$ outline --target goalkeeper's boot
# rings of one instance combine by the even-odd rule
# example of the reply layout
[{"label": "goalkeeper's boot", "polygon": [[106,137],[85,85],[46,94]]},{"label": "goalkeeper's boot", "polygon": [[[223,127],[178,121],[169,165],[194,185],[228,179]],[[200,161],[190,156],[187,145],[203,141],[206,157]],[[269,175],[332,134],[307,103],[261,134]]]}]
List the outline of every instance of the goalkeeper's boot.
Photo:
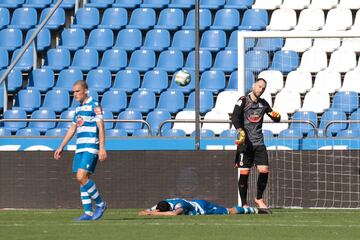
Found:
[{"label": "goalkeeper's boot", "polygon": [[83,215],[78,218],[73,219],[76,221],[85,221],[94,220],[92,218],[94,217],[84,213]]},{"label": "goalkeeper's boot", "polygon": [[107,207],[107,205],[105,201],[101,207],[98,207],[96,208],[92,217],[92,220],[96,220],[100,219],[103,215]]}]

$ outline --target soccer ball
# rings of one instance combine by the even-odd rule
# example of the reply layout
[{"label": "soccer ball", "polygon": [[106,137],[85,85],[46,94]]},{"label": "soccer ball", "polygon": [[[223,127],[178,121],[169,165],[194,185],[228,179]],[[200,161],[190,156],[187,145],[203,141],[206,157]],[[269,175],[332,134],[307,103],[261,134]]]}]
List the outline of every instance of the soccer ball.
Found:
[{"label": "soccer ball", "polygon": [[176,84],[178,84],[180,86],[185,86],[189,84],[191,80],[191,74],[186,70],[181,70],[175,73],[175,80]]}]

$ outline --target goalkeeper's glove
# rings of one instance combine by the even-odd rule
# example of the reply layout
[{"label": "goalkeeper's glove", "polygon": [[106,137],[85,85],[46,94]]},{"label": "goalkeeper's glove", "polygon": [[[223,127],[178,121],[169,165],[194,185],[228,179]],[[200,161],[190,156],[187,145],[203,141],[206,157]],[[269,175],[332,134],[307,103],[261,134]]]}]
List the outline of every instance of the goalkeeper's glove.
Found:
[{"label": "goalkeeper's glove", "polygon": [[280,113],[276,111],[272,111],[268,113],[271,117],[272,118],[275,120],[279,121],[281,117]]},{"label": "goalkeeper's glove", "polygon": [[239,146],[240,145],[242,145],[245,141],[245,135],[246,137],[245,131],[241,128],[238,129],[237,139],[235,140],[235,144]]}]

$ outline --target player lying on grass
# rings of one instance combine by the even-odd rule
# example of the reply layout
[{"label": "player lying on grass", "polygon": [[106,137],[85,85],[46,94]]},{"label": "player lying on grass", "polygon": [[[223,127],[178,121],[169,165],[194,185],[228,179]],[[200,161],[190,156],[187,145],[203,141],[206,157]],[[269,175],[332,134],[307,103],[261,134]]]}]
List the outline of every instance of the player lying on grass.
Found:
[{"label": "player lying on grass", "polygon": [[205,200],[187,200],[179,198],[175,198],[173,199],[166,199],[161,201],[156,205],[152,208],[141,211],[138,214],[142,216],[147,215],[165,216],[188,215],[211,215],[242,214],[265,214],[269,213],[267,210],[250,207],[245,208],[243,207],[235,206],[231,208],[226,208],[222,206],[214,204]]}]

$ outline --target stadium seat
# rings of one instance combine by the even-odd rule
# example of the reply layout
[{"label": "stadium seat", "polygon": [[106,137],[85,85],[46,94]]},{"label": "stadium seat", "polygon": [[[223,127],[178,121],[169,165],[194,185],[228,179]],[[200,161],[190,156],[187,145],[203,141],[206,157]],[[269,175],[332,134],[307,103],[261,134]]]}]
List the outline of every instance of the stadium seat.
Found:
[{"label": "stadium seat", "polygon": [[341,76],[339,72],[328,68],[327,69],[319,72],[316,75],[313,88],[314,90],[323,91],[327,93],[333,93],[341,87]]},{"label": "stadium seat", "polygon": [[37,129],[29,127],[25,128],[24,128],[17,130],[15,135],[17,136],[28,137],[36,137],[41,135],[40,131]]},{"label": "stadium seat", "polygon": [[237,61],[238,59],[236,50],[221,50],[223,51],[219,51],[216,55],[213,66],[211,69],[212,70],[219,70],[223,71],[227,73],[231,72],[237,69],[238,67],[238,63]]},{"label": "stadium seat", "polygon": [[[272,133],[277,135],[278,134],[282,131],[286,129],[288,129],[289,124],[284,122],[281,122],[277,123],[272,121],[269,116],[265,114],[264,116],[264,120],[263,127],[262,126],[263,131],[267,130],[272,132]],[[289,120],[288,114],[285,112],[280,112],[282,121],[286,121]],[[278,109],[273,109],[276,111],[278,111]]]},{"label": "stadium seat", "polygon": [[[230,74],[228,82],[225,90],[232,90],[237,91],[238,89],[238,83],[239,85],[238,76],[238,71],[236,71],[238,70],[234,71]],[[252,74],[252,80],[253,82],[253,77],[254,77],[252,73],[253,72],[249,72]],[[246,71],[246,76],[248,75],[249,71]]]},{"label": "stadium seat", "polygon": [[217,10],[215,16],[213,24],[210,27],[210,29],[219,30],[226,30],[226,31],[235,29],[236,28],[240,25],[240,14],[238,10],[236,9],[231,9],[233,8],[228,9],[224,8],[226,9],[221,9]]},{"label": "stadium seat", "polygon": [[159,56],[155,70],[163,70],[169,72],[174,72],[182,68],[184,64],[184,58],[183,53],[179,50],[166,50],[162,52],[161,52]]},{"label": "stadium seat", "polygon": [[226,34],[224,31],[220,30],[207,30],[202,34],[200,42],[200,46],[201,50],[218,51],[226,47],[226,40],[227,42]]},{"label": "stadium seat", "polygon": [[155,25],[156,21],[156,13],[154,9],[150,8],[135,8],[132,12],[128,25],[125,27],[131,29],[135,28],[136,29],[147,30],[151,28]]},{"label": "stadium seat", "polygon": [[[210,51],[204,50],[199,50],[199,68],[200,72],[202,72],[208,69],[212,66],[212,56]],[[195,51],[191,51],[187,56],[186,62],[185,65],[183,69],[190,71],[195,71]]]},{"label": "stadium seat", "polygon": [[[185,133],[189,135],[190,134],[195,130],[195,124],[194,122],[190,123],[186,122],[175,122],[173,125],[173,129],[181,129],[185,131]],[[195,120],[195,111],[189,110],[184,110],[179,112],[178,112],[175,117],[175,120]]]},{"label": "stadium seat", "polygon": [[116,72],[120,70],[125,68],[127,65],[127,54],[125,50],[121,49],[110,49],[105,51],[102,57],[101,63],[100,64],[100,68],[108,70],[112,72]]},{"label": "stadium seat", "polygon": [[[204,128],[200,129],[200,137],[202,138],[206,138],[215,137],[215,134],[213,130],[209,129],[202,129]],[[190,136],[193,137],[195,137],[196,131],[193,131]]]},{"label": "stadium seat", "polygon": [[[228,43],[226,47],[226,51],[227,49],[232,50],[237,50],[238,48],[238,30],[236,30],[231,33]],[[253,38],[245,38],[245,51],[246,51],[254,47],[255,45],[255,39]]]},{"label": "stadium seat", "polygon": [[200,8],[211,9],[217,9],[222,8],[225,3],[225,0],[200,0]]},{"label": "stadium seat", "polygon": [[280,7],[282,3],[282,0],[255,0],[255,2],[252,6],[253,9],[265,9],[272,10],[276,9]]},{"label": "stadium seat", "polygon": [[309,123],[303,122],[295,122],[290,124],[290,129],[295,129],[300,130],[300,131],[303,135],[307,135],[309,131],[315,129],[313,128],[317,128],[317,115],[315,112],[307,111],[297,111],[293,114],[292,119],[292,120],[299,121],[309,121],[314,124],[314,126]]},{"label": "stadium seat", "polygon": [[346,73],[344,77],[342,87],[338,90],[341,91],[353,91],[359,93],[360,93],[360,80],[359,82],[360,76],[360,71],[356,70],[351,70]]},{"label": "stadium seat", "polygon": [[183,26],[184,22],[184,14],[182,10],[181,9],[173,8],[166,8],[162,10],[161,10],[157,23],[154,27],[155,29],[159,29],[176,30]]},{"label": "stadium seat", "polygon": [[64,137],[66,135],[67,131],[67,129],[63,128],[52,128],[54,129],[50,129],[45,132],[45,136],[50,137]]},{"label": "stadium seat", "polygon": [[162,51],[170,46],[170,34],[168,30],[164,29],[150,29],[146,34],[143,46],[142,45],[142,49],[148,49],[156,51]]},{"label": "stadium seat", "polygon": [[83,29],[79,28],[66,28],[62,31],[61,36],[61,43],[59,46],[59,48],[66,48],[72,51],[75,51],[85,46],[85,32]]},{"label": "stadium seat", "polygon": [[[103,119],[106,120],[113,120],[114,118],[113,113],[110,111],[104,110],[103,108]],[[105,130],[110,129],[112,129],[114,125],[114,122],[110,121],[104,121],[104,124]]]},{"label": "stadium seat", "polygon": [[347,91],[343,92],[339,92],[335,93],[332,104],[331,108],[336,109],[340,111],[342,111],[346,113],[351,113],[356,110],[359,106],[359,100],[358,93],[356,92],[350,91]]},{"label": "stadium seat", "polygon": [[[199,29],[201,30],[205,30],[209,28],[211,26],[212,22],[212,15],[210,10],[208,9],[200,9],[199,12]],[[193,9],[191,9],[188,13],[186,18],[184,26],[183,25],[182,29],[193,30],[195,29],[195,10]]]},{"label": "stadium seat", "polygon": [[313,89],[311,89],[308,93],[307,92],[303,101],[303,105],[301,109],[299,110],[304,111],[312,111],[318,113],[322,113],[327,109],[330,107],[330,95],[326,92]]},{"label": "stadium seat", "polygon": [[272,61],[270,69],[272,70],[276,70],[286,74],[292,71],[297,69],[299,65],[299,56],[296,51],[280,50],[275,52]]},{"label": "stadium seat", "polygon": [[317,8],[325,10],[328,10],[333,8],[337,6],[338,2],[338,0],[329,0],[325,1],[321,0],[312,0],[310,6],[309,4],[309,8]]},{"label": "stadium seat", "polygon": [[286,78],[285,84],[284,88],[290,91],[299,92],[297,93],[303,94],[310,90],[312,87],[312,77],[310,72],[295,70],[297,71],[293,71],[289,72]]},{"label": "stadium seat", "polygon": [[[230,123],[217,123],[205,122],[202,124],[202,128],[205,129],[211,129],[215,134],[219,134],[223,131],[230,128]],[[229,120],[229,116],[228,113],[224,112],[219,112],[213,110],[205,114],[204,119],[205,120],[222,120],[227,121]]]},{"label": "stadium seat", "polygon": [[104,111],[110,111],[114,113],[118,113],[123,110],[127,107],[127,97],[126,92],[119,89],[113,88],[111,88],[103,94],[101,102],[101,105]]},{"label": "stadium seat", "polygon": [[[330,137],[334,135],[338,132],[342,130],[346,129],[347,125],[346,123],[334,123],[330,124],[331,121],[338,120],[342,120],[340,121],[346,120],[346,116],[345,112],[343,112],[337,109],[330,109],[326,111],[325,111],[321,117],[320,122],[319,128],[324,130],[325,135],[329,137]],[[326,126],[328,128],[325,130]]]},{"label": "stadium seat", "polygon": [[34,89],[38,89],[41,92],[45,92],[54,86],[55,78],[54,71],[50,69],[43,68],[40,68],[32,70],[29,76],[29,83],[28,87],[30,87]]},{"label": "stadium seat", "polygon": [[112,6],[115,7],[119,7],[132,9],[137,7],[141,4],[142,0],[115,0],[115,1]]},{"label": "stadium seat", "polygon": [[180,129],[166,129],[163,131],[161,131],[161,136],[166,137],[186,137],[186,132],[184,130]]},{"label": "stadium seat", "polygon": [[5,8],[16,8],[20,7],[23,3],[24,5],[25,0],[2,0],[0,3],[0,7]]},{"label": "stadium seat", "polygon": [[280,132],[279,131],[278,137],[281,138],[290,138],[301,139],[303,137],[302,132],[298,129],[285,129]]},{"label": "stadium seat", "polygon": [[75,110],[73,109],[63,111],[60,115],[60,119],[63,120],[71,120],[69,121],[62,121],[58,122],[57,127],[58,128],[66,129],[70,128],[70,127],[72,123],[73,118],[75,114]]},{"label": "stadium seat", "polygon": [[40,91],[36,89],[23,89],[19,91],[15,101],[15,103],[14,107],[16,107],[16,109],[20,109],[25,111],[28,112],[32,112],[36,109],[40,107],[41,103],[41,98]]},{"label": "stadium seat", "polygon": [[168,89],[160,94],[158,105],[156,109],[159,110],[170,112],[172,114],[176,113],[184,108],[185,103],[184,99],[184,95],[183,92],[176,90],[172,89]]},{"label": "stadium seat", "polygon": [[[60,5],[61,8],[68,9],[74,9],[75,5],[75,1],[77,0],[63,0],[61,4]],[[53,4],[50,6],[52,7],[55,5]],[[56,0],[52,1],[55,3]]]},{"label": "stadium seat", "polygon": [[[214,98],[212,92],[205,90],[200,90],[199,95],[200,99],[199,100],[200,107],[199,112],[202,114],[204,114],[208,112],[213,108],[214,104]],[[195,92],[192,92],[189,96],[185,109],[188,110],[195,110]]]},{"label": "stadium seat", "polygon": [[212,110],[216,111],[229,113],[229,114],[233,112],[234,107],[236,103],[241,96],[241,95],[242,94],[237,91],[223,91],[219,93],[216,100],[214,109]]},{"label": "stadium seat", "polygon": [[132,52],[128,66],[128,69],[140,71],[141,72],[145,72],[155,67],[156,61],[156,56],[154,51],[150,50],[140,49],[141,50],[136,50]]},{"label": "stadium seat", "polygon": [[140,30],[138,29],[123,29],[121,30],[120,30],[117,36],[116,42],[114,48],[123,49],[127,51],[132,51],[138,48],[142,45],[142,34]]},{"label": "stadium seat", "polygon": [[282,90],[276,95],[273,108],[280,112],[285,112],[289,114],[291,114],[295,112],[296,110],[300,109],[301,105],[301,101],[300,94],[295,92],[290,92],[286,90]]},{"label": "stadium seat", "polygon": [[106,137],[126,137],[128,136],[127,132],[123,129],[106,129],[105,132]]},{"label": "stadium seat", "polygon": [[340,0],[337,6],[339,8],[345,8],[357,10],[360,9],[360,2],[353,0]]},{"label": "stadium seat", "polygon": [[315,40],[314,38],[313,48],[325,51],[326,52],[331,53],[340,47],[341,42],[339,38],[316,38]]},{"label": "stadium seat", "polygon": [[86,3],[85,7],[104,8],[107,8],[111,6],[113,4],[114,0],[89,0],[88,3]]},{"label": "stadium seat", "polygon": [[267,26],[267,30],[277,31],[278,30],[288,31],[294,29],[297,24],[297,18],[295,10],[291,9],[286,9],[280,8],[282,9],[276,9],[272,14],[269,25]]},{"label": "stadium seat", "polygon": [[10,13],[8,9],[6,8],[0,7],[0,29],[6,28],[9,25],[10,21]]},{"label": "stadium seat", "polygon": [[281,6],[281,8],[287,8],[297,10],[301,10],[308,7],[310,5],[311,1],[312,0],[284,0]]},{"label": "stadium seat", "polygon": [[350,9],[344,8],[333,8],[335,9],[330,9],[327,15],[325,24],[323,28],[325,30],[329,30],[338,31],[343,30],[341,31],[349,30],[351,27],[353,23],[352,14]]},{"label": "stadium seat", "polygon": [[227,0],[225,6],[224,4],[224,8],[233,8],[241,10],[245,10],[251,8],[254,3],[254,0]]},{"label": "stadium seat", "polygon": [[[156,109],[155,109],[147,114],[146,121],[150,124],[153,136],[160,135],[159,130],[160,125],[163,121],[171,119],[171,114],[167,111]],[[161,127],[162,131],[166,130],[171,128],[171,123],[166,123]]]},{"label": "stadium seat", "polygon": [[170,46],[169,50],[179,50],[187,52],[193,50],[195,47],[195,32],[192,30],[178,30],[180,31],[176,31],[174,35],[173,35],[171,47]]},{"label": "stadium seat", "polygon": [[157,94],[159,94],[163,91],[168,88],[168,75],[166,71],[160,70],[150,70],[152,71],[147,71],[144,75],[141,87],[142,88],[153,91],[154,92]]},{"label": "stadium seat", "polygon": [[358,129],[347,129],[343,130],[339,130],[341,131],[337,132],[336,137],[349,138],[359,138],[360,136],[360,130]]},{"label": "stadium seat", "polygon": [[[49,49],[51,45],[51,34],[49,29],[43,28],[38,34],[34,41],[36,41],[36,50],[39,51],[43,51]],[[37,29],[29,29],[26,35],[25,42],[26,43],[28,42],[35,31]],[[34,45],[34,42],[33,43]]]},{"label": "stadium seat", "polygon": [[336,71],[344,73],[349,71],[355,68],[357,64],[357,58],[356,54],[353,50],[347,49],[341,47],[337,50],[332,53],[330,59],[329,63],[328,68],[334,71]]},{"label": "stadium seat", "polygon": [[312,47],[312,39],[308,38],[287,38],[285,41],[285,43],[281,50],[286,51],[291,51],[300,52],[300,53],[304,52]]},{"label": "stadium seat", "polygon": [[[13,93],[17,92],[22,86],[23,84],[23,77],[21,71],[17,69],[13,69],[9,74],[7,77],[7,87],[8,92]],[[2,76],[5,72],[6,71],[5,69],[0,71],[0,76]]]},{"label": "stadium seat", "polygon": [[[9,119],[25,119],[27,118],[26,113],[24,110],[16,109],[10,109],[6,111],[5,111],[3,115],[3,118],[4,120]],[[21,128],[25,128],[27,126],[27,122],[16,122],[4,121],[4,128],[10,130],[8,131],[14,132]]]},{"label": "stadium seat", "polygon": [[280,91],[284,86],[283,76],[282,72],[281,72],[277,70],[266,70],[259,73],[258,78],[262,78],[266,80],[267,82],[266,91],[267,91],[272,94],[274,94]]},{"label": "stadium seat", "polygon": [[[360,110],[359,108],[357,109],[352,113],[351,114],[349,120],[350,120],[349,124],[348,129],[355,130],[356,130],[360,129]],[[357,121],[359,122],[356,122]]]},{"label": "stadium seat", "polygon": [[341,48],[344,49],[348,49],[356,52],[360,52],[360,39],[356,38],[344,38],[342,39]]},{"label": "stadium seat", "polygon": [[16,8],[12,14],[10,25],[9,24],[8,28],[17,28],[23,30],[27,30],[33,27],[37,24],[37,13],[35,8]]},{"label": "stadium seat", "polygon": [[84,47],[91,49],[95,49],[99,51],[104,51],[110,48],[114,45],[114,35],[112,30],[110,29],[102,29],[99,28],[91,30],[90,35],[88,39],[87,45]]},{"label": "stadium seat", "polygon": [[[42,109],[38,110],[35,110],[31,115],[31,119],[56,119],[56,116],[54,111],[49,109]],[[32,128],[41,132],[42,133],[44,133],[49,129],[55,128],[56,122],[51,122],[45,121],[43,122],[30,122],[29,124],[29,128]]]},{"label": "stadium seat", "polygon": [[71,57],[70,52],[68,49],[64,48],[52,48],[47,51],[46,57],[46,61],[43,67],[46,69],[50,69],[56,71],[60,71],[64,69],[70,65],[70,59]]},{"label": "stadium seat", "polygon": [[99,59],[99,55],[97,50],[92,48],[82,48],[84,49],[80,49],[75,52],[71,66],[71,68],[79,69],[82,71],[86,72],[98,66]]},{"label": "stadium seat", "polygon": [[[184,93],[184,94],[188,94],[189,93],[195,89],[195,81],[190,81],[190,83],[185,86],[181,86],[176,83],[175,80],[175,75],[177,74],[173,74],[170,85],[170,89],[173,89],[178,90]],[[190,75],[191,75],[191,79],[195,79],[195,72],[193,71],[189,71]]]},{"label": "stadium seat", "polygon": [[65,69],[61,71],[60,71],[56,84],[55,88],[62,88],[66,90],[67,91],[72,91],[73,84],[77,81],[83,79],[83,73],[78,69],[73,69],[69,68],[71,69]]},{"label": "stadium seat", "polygon": [[64,89],[56,88],[58,89],[53,89],[48,91],[45,96],[42,107],[45,108],[55,111],[57,113],[61,112],[68,108],[69,106],[70,101],[70,97],[68,91]]},{"label": "stadium seat", "polygon": [[254,48],[254,50],[261,50],[271,52],[279,50],[283,47],[284,43],[284,42],[283,38],[259,38]]},{"label": "stadium seat", "polygon": [[225,129],[227,130],[223,130],[220,134],[220,137],[223,138],[234,138],[234,140],[237,136],[238,132],[236,129]]},{"label": "stadium seat", "polygon": [[52,0],[26,0],[24,4],[23,3],[22,7],[31,8],[38,8],[42,9],[47,7],[51,4]]},{"label": "stadium seat", "polygon": [[171,0],[168,6],[168,7],[173,8],[189,9],[194,8],[194,6],[195,4],[193,0]]},{"label": "stadium seat", "polygon": [[86,81],[88,85],[89,88],[98,92],[98,93],[102,93],[111,87],[112,81],[112,79],[111,72],[108,70],[100,68],[96,68],[98,69],[94,69],[88,72],[86,79]]},{"label": "stadium seat", "polygon": [[140,6],[140,7],[147,8],[161,9],[166,7],[170,2],[170,0],[143,0],[143,2]]},{"label": "stadium seat", "polygon": [[[91,97],[96,101],[99,101],[99,97],[98,93],[94,90],[93,91],[90,87],[87,92],[87,95]],[[70,109],[74,109],[80,105],[80,102],[77,101],[75,97],[73,97],[72,100],[71,104]]]},{"label": "stadium seat", "polygon": [[320,49],[315,48],[311,48],[310,50],[304,52],[301,59],[300,65],[298,69],[298,70],[305,71],[314,72],[318,72],[326,68],[327,66],[327,57],[326,52]]},{"label": "stadium seat", "polygon": [[242,18],[241,25],[237,28],[240,30],[257,31],[261,30],[265,30],[269,22],[269,19],[267,11],[263,9],[247,9],[244,13],[243,20]]},{"label": "stadium seat", "polygon": [[356,11],[356,13],[353,25],[351,28],[351,31],[358,31],[358,30],[360,27],[360,9]]},{"label": "stadium seat", "polygon": [[143,114],[147,114],[150,110],[154,109],[156,105],[156,100],[155,93],[149,90],[144,89],[140,89],[136,91],[131,95],[131,96],[129,104],[128,109],[140,112]]},{"label": "stadium seat", "polygon": [[106,8],[103,14],[100,25],[99,24],[98,28],[109,28],[113,30],[119,30],[127,25],[128,19],[128,14],[125,8]]},{"label": "stadium seat", "polygon": [[268,91],[267,88],[261,96],[261,98],[262,98],[267,101],[269,105],[272,106],[273,106],[272,96],[271,95],[270,91]]},{"label": "stadium seat", "polygon": [[145,128],[146,129],[138,129],[134,130],[134,131],[132,135],[134,137],[151,137],[151,132],[149,135],[149,130]]},{"label": "stadium seat", "polygon": [[[53,30],[58,30],[60,27],[65,25],[66,16],[65,11],[63,8],[58,8],[53,14],[48,21],[44,27]],[[50,12],[53,9],[51,8],[46,8],[42,10],[38,24],[42,24],[41,23]]]},{"label": "stadium seat", "polygon": [[11,136],[12,135],[10,130],[3,127],[0,127],[0,136],[3,137]]},{"label": "stadium seat", "polygon": [[269,64],[269,56],[267,52],[265,51],[255,50],[251,50],[245,53],[245,63],[246,69],[248,69],[250,71],[259,72],[263,70],[268,68]]},{"label": "stadium seat", "polygon": [[209,91],[216,94],[220,91],[222,91],[225,87],[226,82],[225,73],[222,71],[208,70],[210,71],[206,71],[201,74],[200,81],[199,86],[200,84],[200,89],[204,90]]},{"label": "stadium seat", "polygon": [[113,86],[113,88],[115,88],[122,91],[126,91],[127,93],[131,93],[138,89],[140,86],[140,73],[136,70],[120,70],[116,75],[115,80]]},{"label": "stadium seat", "polygon": [[322,29],[325,24],[325,15],[323,10],[319,8],[308,8],[310,9],[305,9],[300,12],[298,23],[295,27],[295,30],[300,30],[317,31],[321,29]]},{"label": "stadium seat", "polygon": [[76,13],[75,16],[75,23],[70,26],[72,28],[81,28],[87,30],[93,29],[94,28],[99,25],[100,21],[100,17],[99,10],[96,8],[91,8],[85,7],[87,8],[79,8]]},{"label": "stadium seat", "polygon": [[0,69],[7,68],[9,64],[9,58],[8,53],[6,49],[0,48]]},{"label": "stadium seat", "polygon": [[[34,63],[34,49],[31,47],[27,49],[26,50],[20,59],[15,66],[14,69],[16,69],[20,70],[24,72],[28,72],[28,71],[32,70]],[[22,50],[20,49],[16,49],[13,53],[11,60],[12,63],[20,52]]]},{"label": "stadium seat", "polygon": [[0,47],[3,48],[7,49],[9,51],[13,51],[23,45],[23,35],[21,30],[19,29],[11,28],[7,28],[5,29],[0,30]]},{"label": "stadium seat", "polygon": [[[144,123],[138,122],[117,122],[116,127],[116,128],[120,129],[124,129],[127,133],[127,134],[131,134],[137,129],[141,129],[143,124]],[[133,110],[126,110],[121,112],[120,112],[118,116],[118,120],[142,120],[142,118],[143,118],[141,113]]]}]

